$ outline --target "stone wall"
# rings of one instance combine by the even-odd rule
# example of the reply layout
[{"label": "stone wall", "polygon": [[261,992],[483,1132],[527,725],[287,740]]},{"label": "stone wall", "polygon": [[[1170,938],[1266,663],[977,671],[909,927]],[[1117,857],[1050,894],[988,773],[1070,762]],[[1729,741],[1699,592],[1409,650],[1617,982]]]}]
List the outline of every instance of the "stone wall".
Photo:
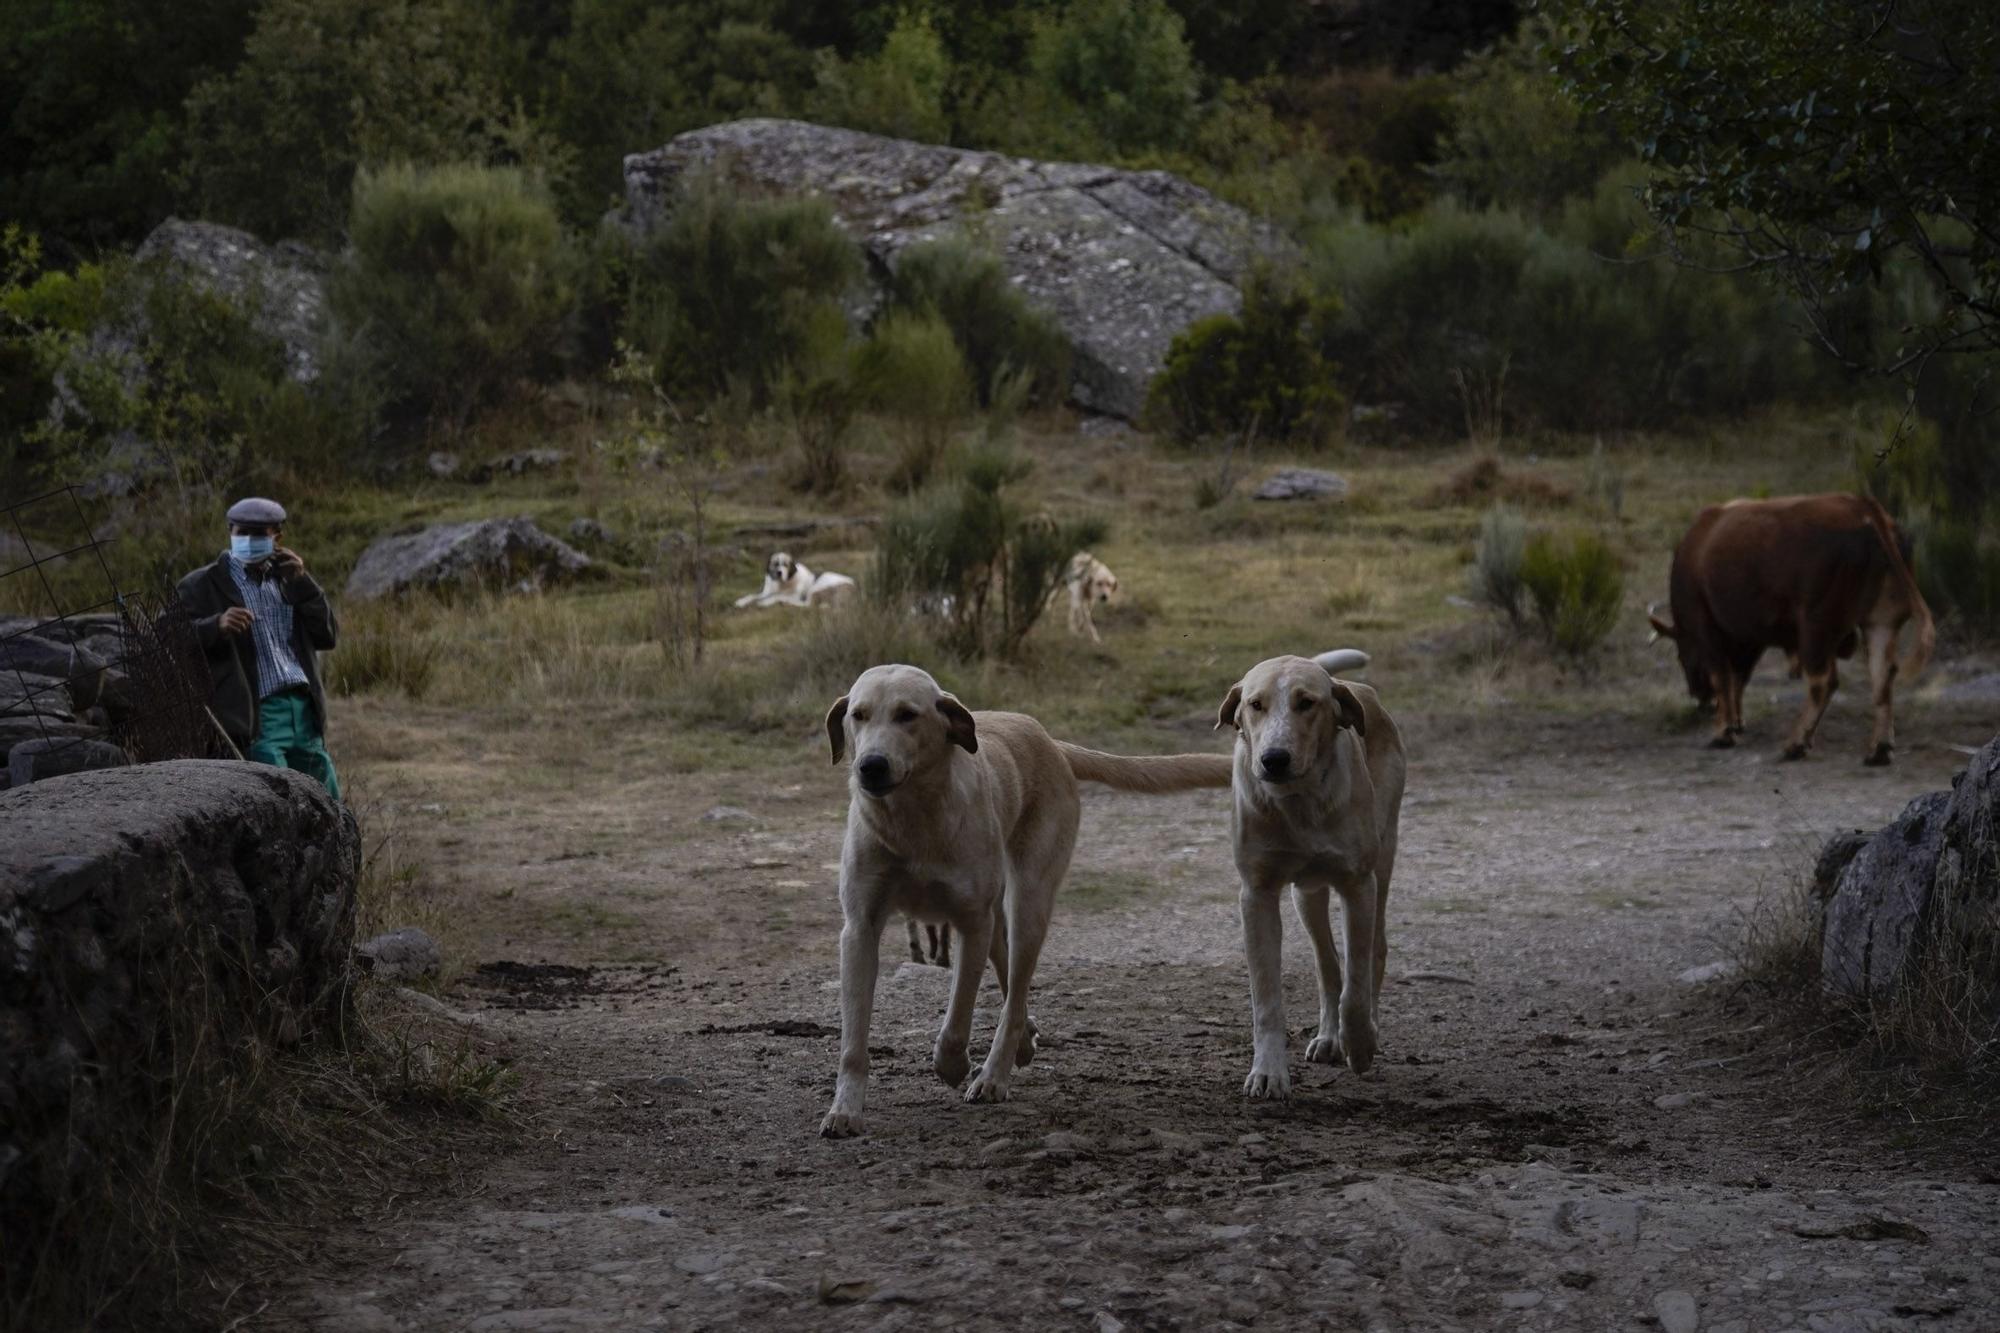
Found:
[{"label": "stone wall", "polygon": [[188,1055],[195,1040],[216,1059],[231,1059],[252,1040],[294,1044],[339,1015],[346,1002],[361,848],[354,818],[313,780],[285,769],[238,762],[187,760],[68,775],[0,793],[0,1250],[28,1251],[57,1201],[70,1197],[155,1125],[181,1071],[205,1066]]}]

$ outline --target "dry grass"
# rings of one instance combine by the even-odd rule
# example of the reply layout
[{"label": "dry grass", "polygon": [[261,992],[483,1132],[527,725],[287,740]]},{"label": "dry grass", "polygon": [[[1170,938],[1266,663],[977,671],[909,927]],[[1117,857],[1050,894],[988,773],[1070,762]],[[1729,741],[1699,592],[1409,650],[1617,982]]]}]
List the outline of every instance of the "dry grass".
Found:
[{"label": "dry grass", "polygon": [[1501,501],[1527,506],[1560,507],[1568,505],[1574,497],[1571,489],[1544,476],[1507,469],[1496,453],[1483,453],[1453,472],[1449,479],[1435,488],[1428,499],[1431,506],[1477,505]]}]

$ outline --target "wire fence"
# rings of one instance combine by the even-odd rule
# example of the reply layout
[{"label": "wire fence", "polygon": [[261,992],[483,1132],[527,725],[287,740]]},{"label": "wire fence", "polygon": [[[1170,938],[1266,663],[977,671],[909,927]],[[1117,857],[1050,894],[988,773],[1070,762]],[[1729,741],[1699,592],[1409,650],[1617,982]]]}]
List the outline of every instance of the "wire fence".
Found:
[{"label": "wire fence", "polygon": [[170,591],[150,600],[121,590],[77,488],[68,486],[0,506],[0,589],[8,605],[31,608],[27,613],[0,614],[0,751],[8,754],[25,741],[41,741],[35,750],[50,755],[89,740],[116,744],[132,762],[225,756],[232,749],[207,707],[209,669],[190,620]]}]

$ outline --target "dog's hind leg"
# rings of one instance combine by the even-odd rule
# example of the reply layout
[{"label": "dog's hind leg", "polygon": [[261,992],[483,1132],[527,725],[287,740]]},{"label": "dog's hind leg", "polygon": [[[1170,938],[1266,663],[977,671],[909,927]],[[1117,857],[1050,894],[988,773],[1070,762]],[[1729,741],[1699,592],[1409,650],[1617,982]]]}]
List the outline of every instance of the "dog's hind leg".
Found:
[{"label": "dog's hind leg", "polygon": [[1341,964],[1331,924],[1329,886],[1295,885],[1293,891],[1294,906],[1311,940],[1319,973],[1319,1024],[1317,1033],[1307,1045],[1306,1062],[1332,1065],[1340,1063],[1342,1057],[1339,1039],[1339,998],[1342,987]]},{"label": "dog's hind leg", "polygon": [[[989,954],[1004,1001],[1008,984],[1008,965],[1007,928],[1003,909],[995,907],[995,925]],[[1038,1028],[1031,1013],[1027,1017],[1025,1036],[1017,1048],[1015,1062],[1017,1068],[1031,1063],[1038,1049]]]},{"label": "dog's hind leg", "polygon": [[880,936],[883,924],[879,917],[861,920],[850,916],[842,927],[840,947],[841,975],[842,1048],[834,1100],[819,1129],[823,1137],[850,1137],[862,1133],[865,1090],[869,1066],[868,1035],[879,964]]},{"label": "dog's hind leg", "polygon": [[940,1079],[955,1089],[963,1082],[970,1069],[968,1050],[973,1012],[990,945],[988,937],[994,929],[993,914],[982,911],[961,924],[962,942],[953,977],[952,991],[933,1052],[933,1067]]},{"label": "dog's hind leg", "polygon": [[1005,900],[1007,963],[1005,994],[1000,1022],[982,1069],[966,1091],[966,1101],[1006,1101],[1010,1079],[1024,1044],[1031,1042],[1031,1021],[1027,1010],[1031,982],[1045,938],[1055,895],[1066,873],[1077,835],[1078,813],[1073,803],[1067,810],[1044,819],[1008,850],[1008,882]]},{"label": "dog's hind leg", "polygon": [[1376,966],[1374,955],[1378,936],[1378,882],[1370,873],[1339,887],[1342,902],[1347,967],[1340,999],[1340,1045],[1349,1067],[1357,1074],[1366,1073],[1372,1064],[1378,1043],[1374,1009]]}]

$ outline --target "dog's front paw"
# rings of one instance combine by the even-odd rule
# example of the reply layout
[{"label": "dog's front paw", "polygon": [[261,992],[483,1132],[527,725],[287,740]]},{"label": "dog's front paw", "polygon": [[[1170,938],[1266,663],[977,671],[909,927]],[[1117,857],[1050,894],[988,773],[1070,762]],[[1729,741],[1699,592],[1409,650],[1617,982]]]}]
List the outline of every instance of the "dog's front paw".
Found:
[{"label": "dog's front paw", "polygon": [[819,1131],[820,1136],[826,1138],[849,1138],[861,1135],[864,1131],[863,1118],[860,1113],[851,1113],[833,1109],[823,1118]]},{"label": "dog's front paw", "polygon": [[1288,1068],[1282,1061],[1267,1066],[1261,1063],[1254,1066],[1244,1085],[1244,1094],[1252,1100],[1286,1101],[1290,1098],[1291,1084]]},{"label": "dog's front paw", "polygon": [[1316,1034],[1308,1043],[1305,1055],[1308,1064],[1339,1065],[1343,1058],[1341,1045],[1337,1037]]},{"label": "dog's front paw", "polygon": [[968,1103],[997,1103],[1006,1101],[1008,1097],[1008,1088],[1005,1082],[983,1069],[973,1081],[964,1094],[964,1100]]},{"label": "dog's front paw", "polygon": [[948,1047],[941,1042],[934,1047],[933,1058],[933,1067],[938,1077],[950,1087],[956,1088],[964,1081],[970,1069],[970,1061],[965,1046]]}]

